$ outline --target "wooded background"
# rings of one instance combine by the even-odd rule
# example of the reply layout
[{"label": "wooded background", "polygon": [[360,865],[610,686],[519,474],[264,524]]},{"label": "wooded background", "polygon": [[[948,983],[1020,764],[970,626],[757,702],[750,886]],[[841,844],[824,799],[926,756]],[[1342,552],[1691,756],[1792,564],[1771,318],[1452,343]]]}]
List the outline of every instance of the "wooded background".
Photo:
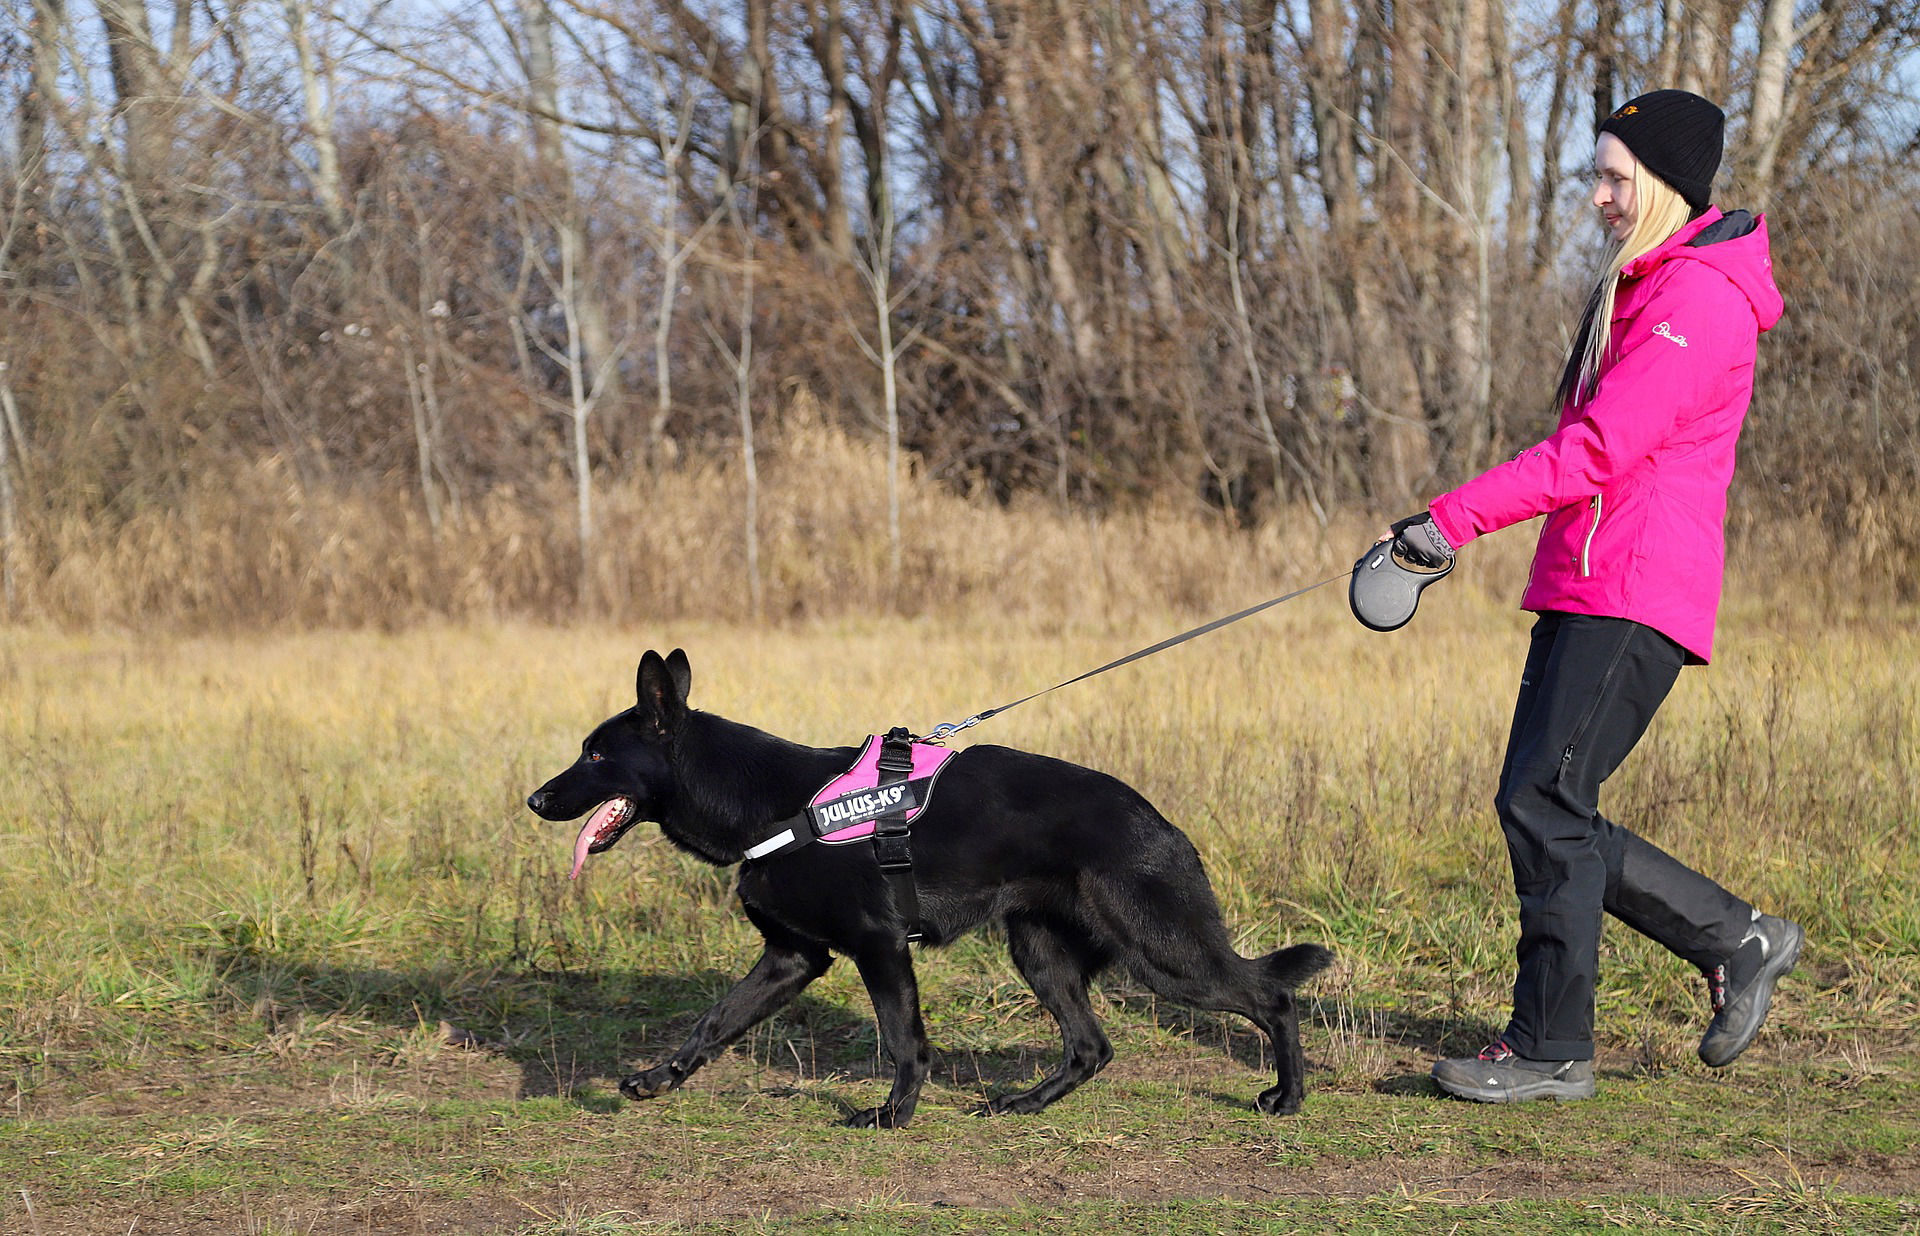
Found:
[{"label": "wooded background", "polygon": [[549,614],[585,599],[637,616],[659,611],[633,574],[607,571],[691,492],[711,498],[710,534],[741,608],[763,606],[761,468],[805,432],[830,432],[885,464],[846,471],[800,457],[791,502],[864,511],[901,581],[903,489],[924,485],[1024,511],[1113,511],[1157,503],[1238,526],[1390,516],[1549,431],[1555,371],[1600,243],[1586,198],[1594,123],[1632,93],[1672,84],[1723,101],[1730,121],[1717,202],[1767,213],[1787,316],[1765,339],[1736,498],[1736,532],[1781,520],[1817,528],[1868,572],[1910,581],[1920,557],[1910,499],[1920,481],[1920,0],[1570,0],[1566,3],[1141,0],[498,0],[459,4],[308,0],[0,0],[0,512],[6,618],[60,622],[198,616],[363,620],[373,612],[263,598],[264,581],[337,573],[348,536],[414,611],[456,612],[444,574],[456,565],[480,609]]}]

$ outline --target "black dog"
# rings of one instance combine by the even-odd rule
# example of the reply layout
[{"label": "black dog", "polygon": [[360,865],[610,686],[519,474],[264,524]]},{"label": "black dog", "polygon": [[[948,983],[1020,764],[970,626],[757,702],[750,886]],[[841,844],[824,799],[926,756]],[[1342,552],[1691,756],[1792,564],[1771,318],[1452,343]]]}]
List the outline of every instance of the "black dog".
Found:
[{"label": "black dog", "polygon": [[[1286,1114],[1299,1109],[1305,1092],[1294,988],[1331,963],[1329,950],[1303,943],[1251,960],[1236,954],[1196,851],[1187,838],[1132,789],[1107,774],[998,746],[974,746],[954,755],[910,829],[921,924],[928,945],[947,943],[992,918],[1003,923],[1014,963],[1061,1028],[1065,1052],[1059,1068],[1025,1091],[992,1099],[984,1112],[1038,1112],[1100,1071],[1113,1053],[1087,998],[1092,977],[1118,963],[1163,998],[1195,1007],[1241,1014],[1270,1036],[1277,1063],[1277,1084],[1257,1097],[1259,1111]],[[664,657],[648,650],[638,667],[638,704],[595,727],[576,762],[527,799],[535,814],[558,822],[593,812],[578,854],[604,851],[641,819],[655,820],[674,844],[716,865],[734,865],[854,760],[859,748],[811,748],[687,707],[691,671],[683,651]],[[747,915],[766,939],[754,969],[699,1019],[686,1043],[665,1063],[622,1079],[620,1091],[635,1100],[675,1089],[744,1032],[791,1001],[841,953],[853,959],[872,999],[882,1040],[897,1070],[887,1102],[850,1119],[855,1126],[899,1127],[910,1120],[931,1062],[906,929],[870,844],[812,845],[743,865],[737,889]]]}]

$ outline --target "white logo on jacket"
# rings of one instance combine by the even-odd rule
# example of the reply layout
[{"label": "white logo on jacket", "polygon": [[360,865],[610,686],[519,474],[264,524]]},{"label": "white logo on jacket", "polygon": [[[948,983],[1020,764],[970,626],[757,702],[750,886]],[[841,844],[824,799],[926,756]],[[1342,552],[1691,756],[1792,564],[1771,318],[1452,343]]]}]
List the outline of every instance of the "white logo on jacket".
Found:
[{"label": "white logo on jacket", "polygon": [[1672,334],[1668,321],[1661,321],[1653,330],[1654,335],[1666,338],[1683,348],[1688,347],[1688,341],[1684,336]]}]

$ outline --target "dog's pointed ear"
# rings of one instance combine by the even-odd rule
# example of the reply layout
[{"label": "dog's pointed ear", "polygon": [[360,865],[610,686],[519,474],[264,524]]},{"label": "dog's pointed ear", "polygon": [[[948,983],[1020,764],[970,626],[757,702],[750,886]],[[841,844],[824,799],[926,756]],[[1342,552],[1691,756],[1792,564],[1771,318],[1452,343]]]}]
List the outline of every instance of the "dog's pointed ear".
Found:
[{"label": "dog's pointed ear", "polygon": [[683,649],[675,648],[665,659],[665,666],[676,687],[680,699],[684,703],[690,699],[691,676],[690,663]]},{"label": "dog's pointed ear", "polygon": [[649,649],[640,660],[636,678],[637,701],[636,711],[652,730],[663,737],[673,732],[686,711],[684,684],[686,680],[684,654],[680,654],[681,674],[676,674],[667,659]]}]

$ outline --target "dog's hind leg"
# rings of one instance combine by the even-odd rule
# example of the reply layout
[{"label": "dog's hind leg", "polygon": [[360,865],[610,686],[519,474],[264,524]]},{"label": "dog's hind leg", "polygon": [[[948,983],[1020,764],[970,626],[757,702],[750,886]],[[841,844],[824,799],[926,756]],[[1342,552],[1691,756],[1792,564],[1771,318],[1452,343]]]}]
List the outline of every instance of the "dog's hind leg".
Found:
[{"label": "dog's hind leg", "polygon": [[1042,1110],[1102,1070],[1112,1060],[1112,1046],[1095,1017],[1087,993],[1092,975],[1100,968],[1099,959],[1074,946],[1076,941],[1057,928],[1030,917],[1013,915],[1005,919],[1012,959],[1045,1009],[1055,1018],[1063,1039],[1061,1066],[1028,1090],[992,1099],[979,1114],[1032,1113]]},{"label": "dog's hind leg", "polygon": [[[1228,949],[1174,959],[1139,956],[1128,959],[1131,971],[1160,997],[1194,1008],[1238,1014],[1248,1019],[1271,1039],[1277,1074],[1276,1084],[1258,1096],[1255,1107],[1268,1114],[1290,1114],[1298,1110],[1304,1098],[1304,1058],[1299,1042],[1298,1013],[1294,992],[1271,981],[1267,958],[1247,959]],[[1175,969],[1164,963],[1174,960],[1186,963],[1186,969]]]},{"label": "dog's hind leg", "polygon": [[667,1062],[623,1078],[618,1087],[623,1095],[636,1100],[656,1097],[675,1089],[749,1029],[787,1004],[830,966],[833,957],[823,945],[776,931],[769,932],[765,951],[750,972],[700,1018],[686,1041]]},{"label": "dog's hind leg", "polygon": [[1147,879],[1134,874],[1089,883],[1089,901],[1105,936],[1113,940],[1127,968],[1159,996],[1195,1008],[1240,1014],[1264,1032],[1272,1042],[1277,1072],[1276,1085],[1259,1094],[1257,1109],[1273,1115],[1297,1112],[1304,1098],[1304,1058],[1300,1047],[1295,988],[1329,963],[1333,954],[1318,945],[1299,945],[1255,959],[1237,954],[1197,855],[1189,845],[1170,845],[1162,852],[1159,876]]},{"label": "dog's hind leg", "polygon": [[1298,1111],[1304,1100],[1305,1061],[1300,1042],[1298,1008],[1294,988],[1332,962],[1333,953],[1317,944],[1300,944],[1271,953],[1252,962],[1262,973],[1268,998],[1265,1008],[1249,1018],[1267,1034],[1275,1052],[1277,1083],[1256,1098],[1257,1109],[1268,1114],[1291,1114]]}]

